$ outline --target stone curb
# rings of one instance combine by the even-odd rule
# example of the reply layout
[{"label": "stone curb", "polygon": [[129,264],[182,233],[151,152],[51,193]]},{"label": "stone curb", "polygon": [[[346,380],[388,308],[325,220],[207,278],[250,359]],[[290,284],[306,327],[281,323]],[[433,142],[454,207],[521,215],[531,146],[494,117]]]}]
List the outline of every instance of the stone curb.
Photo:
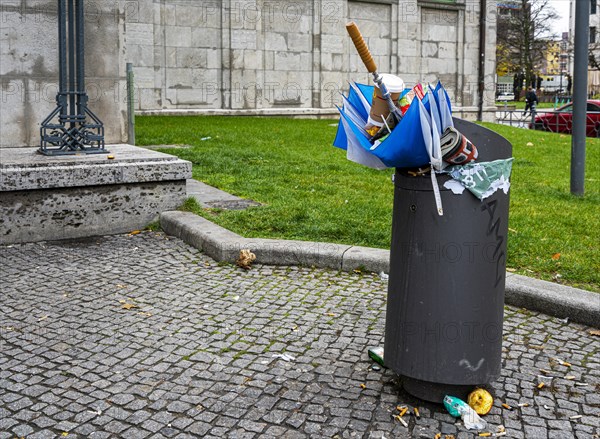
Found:
[{"label": "stone curb", "polygon": [[[270,265],[301,265],[349,271],[359,268],[368,271],[389,273],[389,250],[316,242],[244,238],[197,215],[189,212],[171,211],[160,214],[160,225],[167,234],[178,237],[188,244],[202,251],[217,261],[235,262],[241,249],[249,249],[256,255],[258,263]],[[539,312],[595,327],[599,326],[600,318],[600,294],[527,277],[507,272],[506,281],[505,300],[507,304]]]}]

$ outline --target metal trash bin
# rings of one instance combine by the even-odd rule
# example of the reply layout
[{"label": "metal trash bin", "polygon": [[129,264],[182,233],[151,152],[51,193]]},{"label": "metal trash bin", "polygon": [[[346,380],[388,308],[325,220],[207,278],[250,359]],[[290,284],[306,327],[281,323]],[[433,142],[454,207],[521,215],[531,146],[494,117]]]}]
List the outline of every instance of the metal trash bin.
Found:
[{"label": "metal trash bin", "polygon": [[[438,216],[430,176],[415,177],[396,169],[389,281],[384,352],[385,365],[399,375],[405,391],[421,399],[441,403],[445,393],[465,399],[474,386],[492,382],[500,376],[508,220],[509,196],[500,190],[490,197],[481,201],[467,191],[457,196],[442,186],[449,176],[438,176],[444,212],[443,216]],[[478,147],[480,162],[512,158],[512,145],[501,136],[481,126],[454,118],[455,127]]]}]

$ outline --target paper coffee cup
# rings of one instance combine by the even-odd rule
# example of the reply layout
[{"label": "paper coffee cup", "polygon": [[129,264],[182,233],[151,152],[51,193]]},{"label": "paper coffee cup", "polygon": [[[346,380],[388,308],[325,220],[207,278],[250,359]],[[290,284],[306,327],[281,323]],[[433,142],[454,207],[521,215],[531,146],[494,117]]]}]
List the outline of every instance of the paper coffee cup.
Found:
[{"label": "paper coffee cup", "polygon": [[[390,113],[389,105],[386,99],[384,99],[381,91],[376,84],[375,87],[372,101],[372,105],[369,117],[369,122],[377,126],[383,126],[384,121]],[[390,93],[393,102],[397,105],[400,96],[405,87],[405,85],[402,79],[394,75],[388,74],[382,74],[381,76],[384,84]]]}]

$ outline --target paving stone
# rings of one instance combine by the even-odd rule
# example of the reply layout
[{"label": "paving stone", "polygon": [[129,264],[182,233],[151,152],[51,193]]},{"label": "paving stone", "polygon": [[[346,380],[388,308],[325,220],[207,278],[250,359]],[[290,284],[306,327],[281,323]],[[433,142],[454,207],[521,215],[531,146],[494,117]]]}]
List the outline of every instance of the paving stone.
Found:
[{"label": "paving stone", "polygon": [[12,432],[18,437],[26,437],[34,432],[33,428],[27,425],[22,425],[22,424],[12,428]]},{"label": "paving stone", "polygon": [[56,438],[56,433],[50,430],[42,430],[28,436],[28,439],[52,439]]},{"label": "paving stone", "polygon": [[[85,240],[0,247],[2,313],[0,320],[0,437],[56,437],[57,432],[67,431],[74,436],[96,439],[113,437],[140,438],[247,437],[430,438],[441,432],[463,439],[474,437],[438,404],[419,403],[403,391],[392,370],[373,371],[366,355],[367,347],[383,345],[387,283],[375,275],[361,275],[304,267],[272,267],[257,265],[247,272],[229,264],[219,264],[178,240],[153,231],[133,236],[102,237]],[[510,438],[593,438],[598,432],[600,366],[592,354],[600,351],[600,340],[587,334],[588,328],[506,306],[505,311],[503,366],[499,380],[491,384],[497,404],[486,418],[491,425],[504,424]],[[420,406],[421,421],[411,418],[408,430],[389,416],[400,403]],[[541,369],[553,370],[558,376],[542,390],[535,387]],[[532,405],[506,412],[498,402],[528,402]],[[572,373],[589,386],[579,387],[559,377]],[[30,317],[33,309],[50,316],[43,325]],[[569,368],[555,364],[553,358],[567,358],[573,365]],[[295,357],[291,362],[272,356],[284,352]],[[121,300],[136,304],[137,308],[123,309]],[[574,414],[584,415],[575,423],[568,419]],[[5,327],[18,327],[20,331],[4,331]]]}]

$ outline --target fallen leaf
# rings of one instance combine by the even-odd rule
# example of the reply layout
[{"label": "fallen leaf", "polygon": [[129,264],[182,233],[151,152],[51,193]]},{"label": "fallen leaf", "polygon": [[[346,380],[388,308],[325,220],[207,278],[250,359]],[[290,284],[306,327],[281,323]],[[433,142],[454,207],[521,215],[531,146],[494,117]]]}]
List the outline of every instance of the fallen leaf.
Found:
[{"label": "fallen leaf", "polygon": [[139,230],[135,230],[131,232],[130,231],[129,236],[132,236],[140,234],[142,232]]},{"label": "fallen leaf", "polygon": [[592,330],[588,331],[589,334],[595,336],[600,336],[600,330],[594,329],[596,330]]},{"label": "fallen leaf", "polygon": [[253,253],[248,249],[244,249],[240,251],[240,253],[238,259],[236,260],[236,264],[240,267],[244,269],[249,270],[251,267],[252,261],[253,263],[256,259],[256,255]]},{"label": "fallen leaf", "polygon": [[60,435],[63,437],[67,437],[69,434],[68,432],[64,432]]},{"label": "fallen leaf", "polygon": [[556,253],[552,255],[552,260],[556,261],[560,259],[561,255],[561,253]]},{"label": "fallen leaf", "polygon": [[327,313],[326,315],[331,317],[335,317],[337,315],[333,313]]},{"label": "fallen leaf", "polygon": [[116,287],[120,289],[124,289],[128,287],[127,286],[122,284],[117,284]]},{"label": "fallen leaf", "polygon": [[530,146],[534,146],[535,145],[531,142],[529,142],[528,141],[527,146],[532,147]]},{"label": "fallen leaf", "polygon": [[136,308],[138,308],[138,306],[134,304],[128,303],[124,303],[122,306],[122,308],[128,310]]},{"label": "fallen leaf", "polygon": [[516,272],[516,269],[512,268],[507,268],[506,271],[508,272],[512,272],[510,273],[515,272]]},{"label": "fallen leaf", "polygon": [[150,317],[153,315],[151,313],[147,312],[139,312],[137,313],[143,316]]}]

